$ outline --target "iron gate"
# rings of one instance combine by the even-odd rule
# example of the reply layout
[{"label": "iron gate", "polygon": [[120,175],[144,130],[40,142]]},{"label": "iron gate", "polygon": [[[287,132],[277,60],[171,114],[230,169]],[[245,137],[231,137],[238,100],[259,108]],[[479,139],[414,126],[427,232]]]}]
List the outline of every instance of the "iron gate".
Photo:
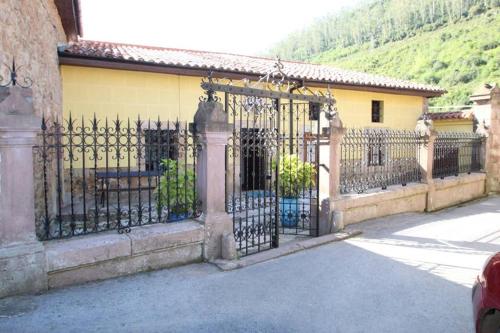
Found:
[{"label": "iron gate", "polygon": [[321,127],[328,126],[327,118],[321,116],[324,112],[328,117],[334,109],[334,99],[329,96],[312,94],[311,91],[287,80],[281,71],[283,65],[276,63],[277,71],[269,74],[253,85],[237,86],[230,83],[215,82],[211,78],[202,84],[210,98],[220,100],[213,94],[220,93],[232,129],[232,133],[227,143],[225,164],[226,176],[226,211],[232,215],[234,235],[239,253],[243,256],[279,246],[280,237],[311,236],[318,236],[319,202],[319,147],[323,132]]}]

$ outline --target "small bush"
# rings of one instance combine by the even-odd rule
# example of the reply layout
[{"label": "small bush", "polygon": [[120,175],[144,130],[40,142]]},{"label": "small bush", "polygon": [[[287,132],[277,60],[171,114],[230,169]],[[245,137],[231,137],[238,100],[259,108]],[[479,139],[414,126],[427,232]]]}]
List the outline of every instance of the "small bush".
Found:
[{"label": "small bush", "polygon": [[442,62],[442,61],[437,60],[435,61],[434,61],[432,66],[432,70],[437,71],[448,68],[448,64],[446,62]]},{"label": "small bush", "polygon": [[475,69],[471,69],[463,68],[462,66],[462,68],[455,70],[449,79],[450,84],[455,85],[463,83],[467,83],[472,81],[477,77],[478,73]]},{"label": "small bush", "polygon": [[466,65],[469,66],[482,66],[486,64],[487,64],[487,60],[479,56],[473,56],[466,61]]},{"label": "small bush", "polygon": [[[287,198],[297,198],[303,190],[306,190],[315,184],[314,178],[316,171],[313,164],[301,161],[297,155],[284,155],[280,160],[278,167],[279,179],[279,185],[281,196]],[[276,161],[273,161],[273,169],[276,169]]]},{"label": "small bush", "polygon": [[195,184],[195,176],[193,171],[177,161],[169,159],[162,160],[162,165],[165,171],[161,177],[158,188],[155,190],[155,194],[157,201],[157,206],[160,211],[164,207],[169,207],[169,213],[182,214],[192,211],[195,200],[195,194],[194,190]]},{"label": "small bush", "polygon": [[449,33],[442,33],[440,36],[441,41],[444,42],[452,38],[452,35]]},{"label": "small bush", "polygon": [[494,49],[498,47],[499,46],[499,42],[497,41],[492,41],[482,45],[481,48],[481,49],[485,51]]},{"label": "small bush", "polygon": [[433,73],[432,73],[424,76],[423,79],[424,79],[426,83],[433,84],[438,84],[441,80],[441,78],[435,74]]},{"label": "small bush", "polygon": [[471,14],[475,16],[475,15],[479,15],[485,12],[488,9],[484,6],[485,5],[481,3],[481,4],[476,5],[471,7],[470,10]]}]

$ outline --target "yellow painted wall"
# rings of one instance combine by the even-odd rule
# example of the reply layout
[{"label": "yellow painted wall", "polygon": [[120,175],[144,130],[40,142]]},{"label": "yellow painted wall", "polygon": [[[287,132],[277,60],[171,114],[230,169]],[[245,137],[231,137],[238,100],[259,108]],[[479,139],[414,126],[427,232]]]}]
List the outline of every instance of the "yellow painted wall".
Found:
[{"label": "yellow painted wall", "polygon": [[[71,113],[75,116],[91,117],[94,113],[100,118],[106,117],[115,118],[117,114],[124,120],[129,117],[135,119],[139,113],[142,119],[156,119],[159,115],[162,120],[178,120],[191,122],[196,111],[199,99],[204,94],[200,86],[201,78],[175,75],[71,66],[63,65],[61,69],[63,82],[63,106],[65,119]],[[412,129],[416,126],[416,121],[422,111],[423,97],[334,89],[333,94],[337,100],[340,117],[346,127],[382,127]],[[371,123],[371,100],[380,100],[384,102],[383,123]]]},{"label": "yellow painted wall", "polygon": [[123,121],[128,118],[137,119],[139,114],[143,120],[150,119],[155,120],[159,117],[164,120],[192,121],[199,99],[202,94],[199,78],[173,75],[82,67],[70,66],[61,66],[61,70],[63,82],[63,103],[64,117],[68,118],[70,111],[74,117],[92,117],[94,112],[98,118],[108,117],[113,119],[118,115]]},{"label": "yellow painted wall", "polygon": [[[370,92],[345,90],[338,89],[333,91],[337,102],[339,113],[345,127],[371,127],[386,128],[409,129],[414,129],[418,118],[421,115],[423,107],[423,97],[387,94]],[[383,101],[383,123],[371,123],[371,104],[372,100],[378,100]]]},{"label": "yellow painted wall", "polygon": [[459,132],[473,132],[473,121],[471,120],[437,120],[433,121],[433,123],[435,131],[448,132],[452,132],[450,131]]}]

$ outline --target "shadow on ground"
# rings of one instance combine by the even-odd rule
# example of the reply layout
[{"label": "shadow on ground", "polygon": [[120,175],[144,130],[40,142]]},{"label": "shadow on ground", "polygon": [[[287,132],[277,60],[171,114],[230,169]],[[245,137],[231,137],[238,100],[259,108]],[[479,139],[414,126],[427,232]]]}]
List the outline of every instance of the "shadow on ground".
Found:
[{"label": "shadow on ground", "polygon": [[[158,332],[472,332],[470,284],[486,256],[496,249],[500,230],[500,198],[496,197],[467,206],[432,214],[407,214],[355,225],[365,233],[360,237],[323,246],[231,272],[221,272],[209,264],[201,264],[143,274],[58,290],[42,295],[29,297],[36,307],[24,315],[0,319],[0,332]],[[11,303],[16,299],[0,300]]]}]

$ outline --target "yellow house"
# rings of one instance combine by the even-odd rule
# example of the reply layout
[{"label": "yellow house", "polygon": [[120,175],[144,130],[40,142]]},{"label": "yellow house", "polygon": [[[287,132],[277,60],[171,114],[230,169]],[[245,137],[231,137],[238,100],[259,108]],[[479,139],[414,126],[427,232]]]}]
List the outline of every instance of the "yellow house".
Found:
[{"label": "yellow house", "polygon": [[491,125],[491,92],[497,85],[493,83],[485,83],[478,87],[469,98],[471,105],[440,107],[429,107],[429,116],[433,121],[434,128],[438,131],[441,131],[470,132],[476,131],[477,126],[483,126],[487,128]]},{"label": "yellow house", "polygon": [[[211,69],[215,76],[221,78],[257,80],[273,68],[275,61],[271,59],[222,53],[175,49],[81,40],[59,50],[63,87],[63,109],[65,119],[70,113],[75,117],[92,117],[94,113],[99,118],[107,117],[115,119],[118,114],[121,119],[131,118],[154,119],[158,118],[191,122],[196,111],[199,99],[204,93],[200,86],[201,81]],[[339,69],[327,66],[297,62],[283,61],[283,70],[290,79],[299,82],[313,91],[330,89],[336,99],[341,119],[347,127],[379,127],[413,129],[419,116],[426,110],[428,98],[442,95],[445,91],[439,87]]]},{"label": "yellow house", "polygon": [[477,122],[475,115],[471,108],[465,108],[461,110],[453,110],[436,112],[432,112],[428,114],[430,119],[433,120],[433,126],[436,131],[441,132],[466,132],[470,133],[474,131],[475,126]]}]

